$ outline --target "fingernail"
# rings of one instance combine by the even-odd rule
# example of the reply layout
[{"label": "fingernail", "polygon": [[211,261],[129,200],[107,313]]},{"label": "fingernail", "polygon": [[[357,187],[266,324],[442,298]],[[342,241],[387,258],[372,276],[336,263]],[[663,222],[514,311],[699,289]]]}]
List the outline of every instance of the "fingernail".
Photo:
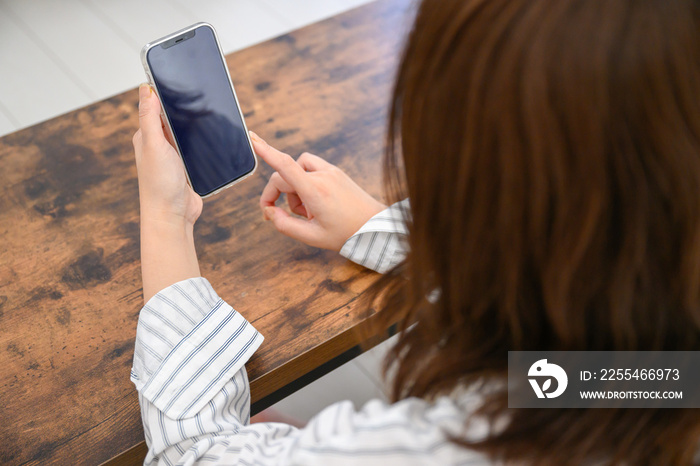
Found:
[{"label": "fingernail", "polygon": [[263,213],[264,219],[268,221],[273,219],[274,213],[274,208],[269,206],[263,209]]},{"label": "fingernail", "polygon": [[249,131],[251,138],[257,142],[264,142],[257,134],[252,131]]},{"label": "fingernail", "polygon": [[139,87],[139,97],[141,100],[144,99],[149,96],[152,92],[151,86],[145,83],[142,83]]}]

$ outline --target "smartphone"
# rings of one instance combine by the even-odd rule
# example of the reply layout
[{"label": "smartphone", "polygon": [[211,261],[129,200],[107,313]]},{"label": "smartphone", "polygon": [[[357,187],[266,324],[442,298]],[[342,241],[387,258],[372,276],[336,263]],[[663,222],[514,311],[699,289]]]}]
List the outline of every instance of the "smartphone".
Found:
[{"label": "smartphone", "polygon": [[210,24],[201,22],[145,45],[141,52],[141,59],[149,82],[153,87],[161,102],[163,123],[183,161],[190,185],[196,193],[203,197],[212,195],[252,175],[258,164],[215,30]]}]

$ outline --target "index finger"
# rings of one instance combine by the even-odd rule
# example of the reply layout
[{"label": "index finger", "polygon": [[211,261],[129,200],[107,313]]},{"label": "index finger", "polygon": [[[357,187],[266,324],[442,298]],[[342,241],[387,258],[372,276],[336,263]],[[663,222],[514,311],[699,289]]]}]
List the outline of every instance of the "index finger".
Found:
[{"label": "index finger", "polygon": [[307,188],[307,174],[303,168],[290,156],[272,147],[256,134],[250,130],[251,139],[253,143],[255,152],[259,156],[283,178],[294,190],[303,195]]}]

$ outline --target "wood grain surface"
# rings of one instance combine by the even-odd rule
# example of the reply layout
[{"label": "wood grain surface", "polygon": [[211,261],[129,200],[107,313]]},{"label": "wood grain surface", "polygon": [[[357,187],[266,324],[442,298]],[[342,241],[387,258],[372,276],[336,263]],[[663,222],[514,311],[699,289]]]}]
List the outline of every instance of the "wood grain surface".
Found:
[{"label": "wood grain surface", "polygon": [[[131,138],[137,127],[137,90],[133,90],[0,139],[0,455],[0,464],[99,464],[144,441],[136,392],[129,378],[138,313],[143,303],[140,278],[138,193]],[[226,57],[248,126],[271,144],[295,156],[306,150],[337,164],[375,196],[381,197],[380,165],[388,99],[401,42],[410,21],[409,0],[381,0]],[[272,171],[263,164],[252,178],[205,201],[204,211],[194,230],[202,273],[209,279],[219,294],[245,316],[266,336],[265,342],[247,366],[255,402],[358,343],[354,330],[365,317],[357,299],[376,276],[334,253],[310,248],[280,235],[262,219],[257,200]]]}]

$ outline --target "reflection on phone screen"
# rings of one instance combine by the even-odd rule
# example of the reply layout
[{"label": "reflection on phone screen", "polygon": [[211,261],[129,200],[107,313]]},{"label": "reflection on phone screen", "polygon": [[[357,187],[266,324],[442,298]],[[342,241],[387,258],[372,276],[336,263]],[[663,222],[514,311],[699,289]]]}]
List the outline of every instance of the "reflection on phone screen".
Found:
[{"label": "reflection on phone screen", "polygon": [[251,172],[256,164],[248,142],[243,124],[213,32],[207,27],[198,27],[193,36],[181,42],[166,47],[167,42],[149,50],[147,59],[165,111],[169,117],[175,139],[182,155],[194,190],[201,195],[206,195]]}]

